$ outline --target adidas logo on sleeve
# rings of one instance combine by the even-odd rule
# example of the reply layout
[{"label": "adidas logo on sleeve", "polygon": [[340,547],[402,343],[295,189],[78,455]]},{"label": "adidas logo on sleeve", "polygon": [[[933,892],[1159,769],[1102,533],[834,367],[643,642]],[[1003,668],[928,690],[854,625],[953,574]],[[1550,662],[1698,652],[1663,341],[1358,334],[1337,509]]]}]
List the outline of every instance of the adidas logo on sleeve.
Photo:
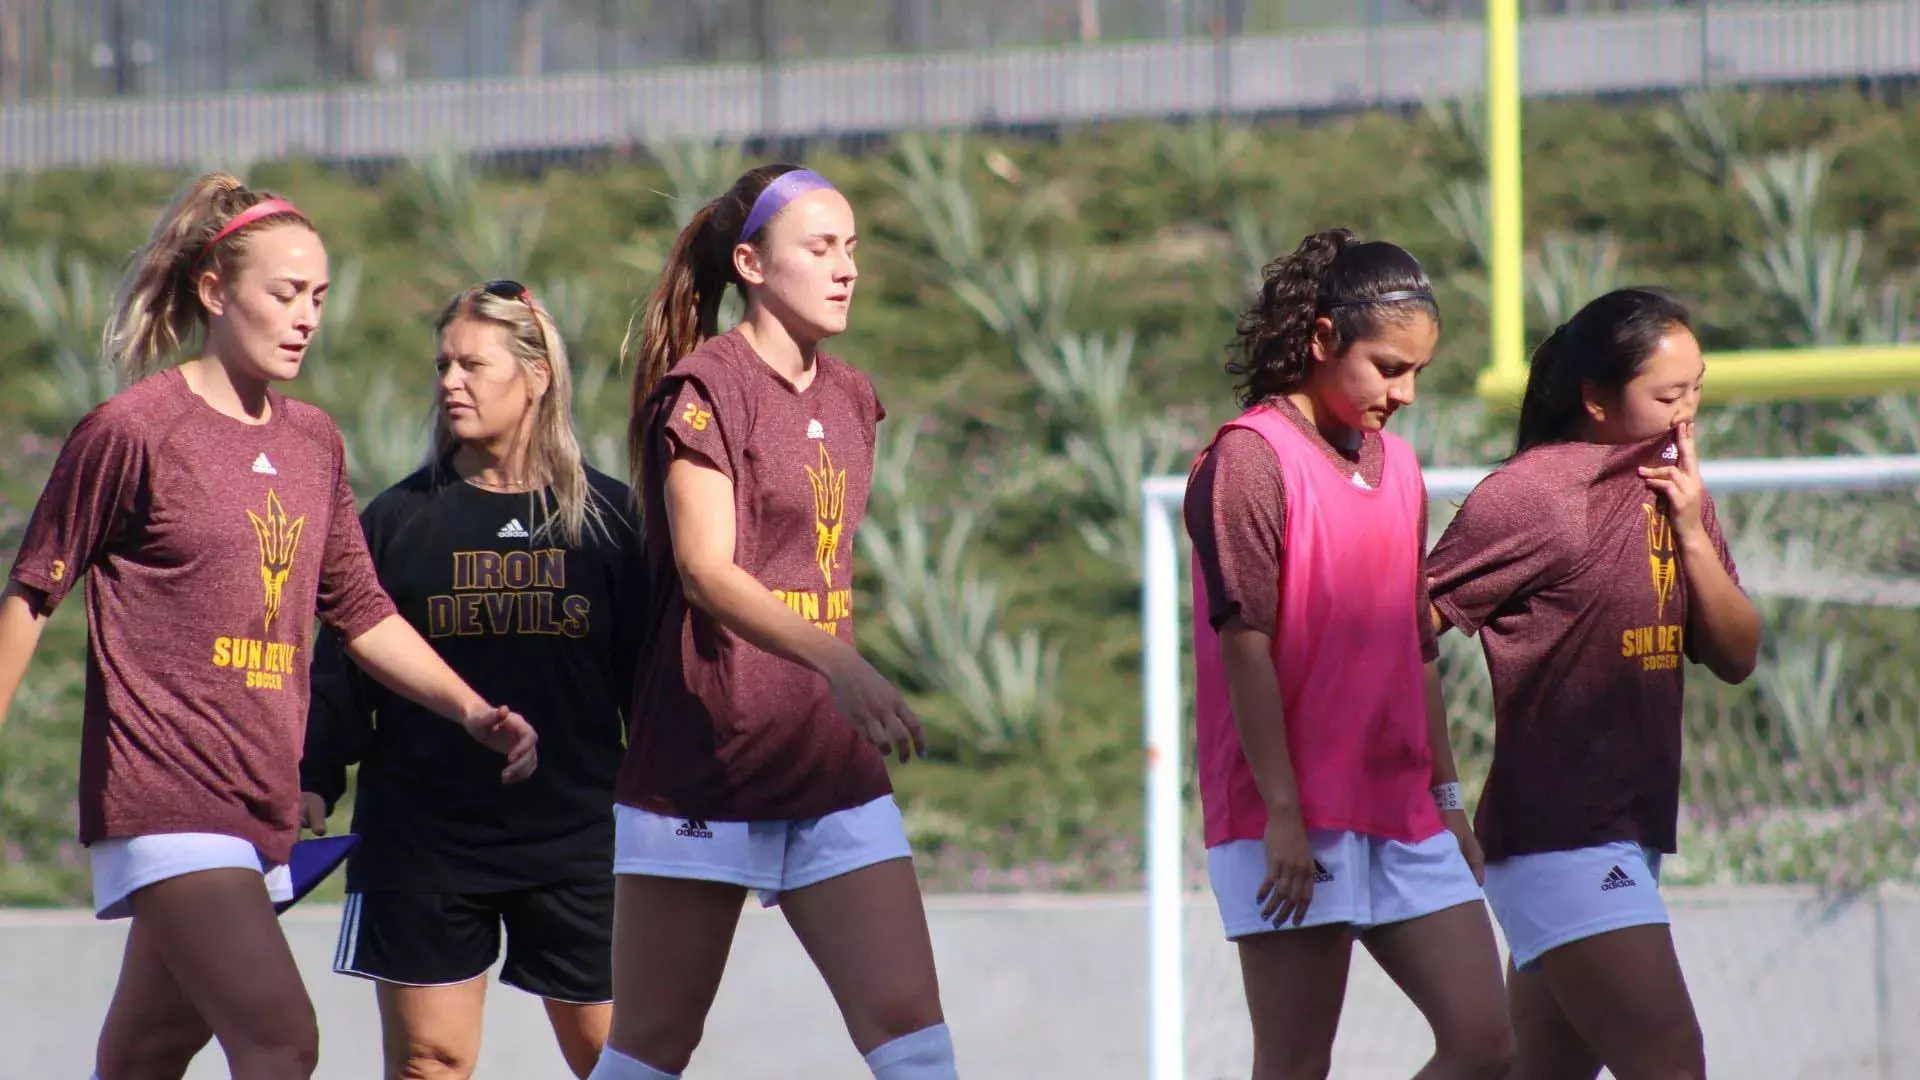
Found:
[{"label": "adidas logo on sleeve", "polygon": [[1601,891],[1608,891],[1628,887],[1636,887],[1637,883],[1616,864],[1609,871],[1606,875],[1601,886]]},{"label": "adidas logo on sleeve", "polygon": [[675,835],[679,837],[713,840],[714,835],[705,820],[688,818],[684,820],[675,830]]},{"label": "adidas logo on sleeve", "polygon": [[518,519],[514,518],[500,528],[497,534],[498,538],[512,538],[523,539],[529,536],[528,532]]}]

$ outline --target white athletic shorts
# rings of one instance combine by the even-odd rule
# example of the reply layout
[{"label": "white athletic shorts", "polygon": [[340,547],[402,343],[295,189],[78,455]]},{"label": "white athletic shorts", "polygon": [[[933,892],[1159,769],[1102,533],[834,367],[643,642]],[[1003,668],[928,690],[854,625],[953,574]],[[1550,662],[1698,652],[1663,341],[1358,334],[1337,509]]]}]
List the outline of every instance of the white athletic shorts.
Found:
[{"label": "white athletic shorts", "polygon": [[[1349,831],[1308,830],[1317,870],[1313,895],[1302,927],[1351,923],[1357,930],[1413,919],[1465,903],[1482,900],[1482,894],[1452,832],[1445,830],[1417,844],[1378,838]],[[1291,918],[1281,927],[1262,917],[1258,893],[1267,873],[1264,842],[1238,839],[1208,849],[1209,876],[1228,940],[1296,927]]]},{"label": "white athletic shorts", "polygon": [[1561,945],[1627,927],[1671,922],[1658,889],[1660,853],[1631,841],[1620,841],[1592,847],[1509,857],[1487,865],[1485,891],[1490,906],[1506,938],[1514,965],[1521,970],[1534,970],[1541,955]]},{"label": "white athletic shorts", "polygon": [[126,918],[133,914],[126,898],[142,887],[187,874],[211,869],[234,868],[255,870],[263,874],[270,899],[277,903],[292,900],[293,890],[289,866],[269,864],[250,842],[233,836],[209,833],[171,833],[99,840],[89,846],[96,917],[103,920]]},{"label": "white athletic shorts", "polygon": [[777,905],[780,892],[798,889],[875,864],[912,855],[899,808],[890,794],[856,807],[814,818],[744,822],[731,822],[667,817],[625,805],[616,805],[615,873],[694,879],[730,883],[757,890],[763,907]]}]

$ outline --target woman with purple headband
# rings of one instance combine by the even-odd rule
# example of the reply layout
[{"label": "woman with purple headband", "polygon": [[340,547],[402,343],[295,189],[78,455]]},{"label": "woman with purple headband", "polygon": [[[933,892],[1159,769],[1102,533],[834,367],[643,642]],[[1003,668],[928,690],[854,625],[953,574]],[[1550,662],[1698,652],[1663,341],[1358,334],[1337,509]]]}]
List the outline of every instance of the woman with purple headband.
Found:
[{"label": "woman with purple headband", "polygon": [[[831,988],[856,1046],[880,1080],[953,1080],[957,1075],[951,1039],[943,1021],[930,939],[902,818],[892,796],[884,754],[893,749],[903,763],[924,745],[920,725],[899,694],[853,647],[852,543],[867,502],[880,402],[865,375],[820,350],[820,342],[845,330],[857,275],[855,221],[849,202],[818,174],[787,164],[754,168],[696,214],[679,237],[641,319],[629,438],[633,489],[643,517],[642,569],[655,600],[640,636],[628,745],[616,792],[613,1028],[592,1080],[662,1080],[680,1075],[700,1040],[748,890],[781,909]],[[745,300],[740,325],[720,334],[718,309],[729,286]]]}]

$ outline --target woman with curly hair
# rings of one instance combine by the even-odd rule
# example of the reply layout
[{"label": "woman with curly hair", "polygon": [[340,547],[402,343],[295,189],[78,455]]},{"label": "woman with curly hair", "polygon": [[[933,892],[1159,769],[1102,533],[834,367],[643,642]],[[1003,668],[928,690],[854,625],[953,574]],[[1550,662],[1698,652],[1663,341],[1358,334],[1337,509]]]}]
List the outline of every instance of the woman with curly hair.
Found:
[{"label": "woman with curly hair", "polygon": [[1254,1080],[1327,1076],[1354,942],[1359,940],[1423,1013],[1434,1031],[1435,1050],[1420,1079],[1501,1077],[1512,1054],[1497,949],[1479,885],[1482,861],[1461,801],[1435,661],[1437,650],[1425,587],[1426,493],[1412,448],[1382,430],[1395,411],[1414,402],[1416,378],[1435,356],[1441,318],[1423,270],[1406,250],[1337,229],[1314,234],[1266,268],[1261,293],[1241,318],[1228,372],[1236,376],[1242,413],[1223,427],[1190,472],[1183,513],[1194,545],[1194,615],[1199,769],[1210,877],[1227,937],[1237,945],[1254,1030]]}]

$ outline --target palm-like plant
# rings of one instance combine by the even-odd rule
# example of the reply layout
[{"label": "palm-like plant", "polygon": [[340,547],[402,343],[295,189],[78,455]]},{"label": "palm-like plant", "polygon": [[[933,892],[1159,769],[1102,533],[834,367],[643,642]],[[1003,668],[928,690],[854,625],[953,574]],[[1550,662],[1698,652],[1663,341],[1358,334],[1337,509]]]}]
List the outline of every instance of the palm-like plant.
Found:
[{"label": "palm-like plant", "polygon": [[1265,269],[1269,263],[1291,251],[1296,243],[1297,226],[1286,215],[1266,215],[1248,205],[1235,206],[1229,218],[1229,232],[1237,257],[1236,289],[1226,305],[1237,312],[1250,296],[1258,291],[1263,282]]},{"label": "palm-like plant", "polygon": [[1769,636],[1766,655],[1754,673],[1764,713],[1783,730],[1795,752],[1809,755],[1832,739],[1841,727],[1859,718],[1850,689],[1856,682],[1845,637],[1822,632],[1818,625],[1819,603],[1794,605],[1808,609],[1782,624],[1782,603],[1762,601],[1768,624],[1777,630]]},{"label": "palm-like plant", "polygon": [[936,542],[933,518],[913,502],[896,505],[890,522],[867,521],[857,535],[863,555],[882,581],[880,601],[889,633],[868,638],[878,657],[908,681],[949,695],[960,705],[959,716],[950,721],[949,734],[976,753],[994,756],[1041,745],[1056,711],[1060,650],[1031,629],[1011,638],[997,627],[1003,607],[1000,584],[968,566],[965,555],[982,519],[965,507],[950,513]]},{"label": "palm-like plant", "polygon": [[1161,162],[1179,174],[1204,201],[1218,198],[1236,171],[1247,159],[1253,143],[1253,136],[1244,125],[1227,118],[1206,117],[1185,124],[1157,127]]},{"label": "palm-like plant", "polygon": [[1396,414],[1392,421],[1392,431],[1412,446],[1419,460],[1426,466],[1464,466],[1499,460],[1510,448],[1511,430],[1503,424],[1491,423],[1486,405],[1475,399],[1448,402],[1442,407],[1427,407],[1408,409]]},{"label": "palm-like plant", "polygon": [[1079,519],[1075,526],[1091,551],[1138,578],[1142,572],[1139,522],[1144,509],[1140,485],[1144,479],[1168,472],[1179,461],[1187,443],[1186,432],[1169,421],[1116,416],[1096,425],[1088,425],[1066,438],[1066,455],[1078,468],[1099,510],[1099,516]]},{"label": "palm-like plant", "polygon": [[952,282],[952,288],[975,312],[988,327],[1017,346],[1047,341],[1060,332],[1074,298],[1079,267],[1073,259],[1057,253],[1042,255],[1029,250],[1017,252],[1003,263],[978,264]]},{"label": "palm-like plant", "polygon": [[881,178],[908,204],[945,275],[956,280],[971,279],[976,268],[999,261],[994,253],[1026,251],[1025,238],[1034,223],[1051,210],[1054,201],[1040,197],[1021,198],[998,228],[990,230],[982,214],[971,168],[974,156],[964,133],[950,132],[936,138],[912,132],[898,140],[896,161],[880,167]]},{"label": "palm-like plant", "polygon": [[672,187],[671,204],[676,231],[684,227],[701,207],[727,190],[744,170],[744,148],[739,142],[691,140],[663,141],[648,143],[647,149],[662,166]]},{"label": "palm-like plant", "polygon": [[1742,270],[1759,291],[1775,301],[1787,337],[1797,344],[1813,346],[1855,342],[1869,315],[1869,292],[1861,278],[1865,236],[1856,228],[1841,235],[1790,232],[1755,251],[1742,251],[1739,258]]},{"label": "palm-like plant", "polygon": [[1620,246],[1610,232],[1584,235],[1550,234],[1543,238],[1539,250],[1528,259],[1527,276],[1539,321],[1550,327],[1565,322],[1585,303],[1615,288],[1619,280]]},{"label": "palm-like plant", "polygon": [[1867,301],[1866,308],[1860,319],[1857,338],[1861,343],[1884,344],[1903,344],[1916,339],[1913,281],[1905,277],[1884,281]]},{"label": "palm-like plant", "polygon": [[1125,411],[1132,396],[1131,370],[1134,355],[1135,335],[1131,330],[1123,330],[1110,338],[1100,334],[1060,335],[1044,345],[1035,336],[1022,341],[1017,350],[1018,359],[1033,378],[1043,398],[1071,425],[1088,427],[1118,419]]},{"label": "palm-like plant", "polygon": [[84,256],[70,252],[63,260],[51,245],[43,245],[27,255],[12,250],[0,254],[0,302],[24,315],[37,340],[36,347],[44,366],[34,386],[43,403],[71,424],[119,389],[119,374],[102,360],[101,336],[112,301],[113,282]]},{"label": "palm-like plant", "polygon": [[488,200],[481,195],[478,175],[465,155],[444,148],[422,156],[415,163],[430,234],[446,259],[437,274],[448,289],[496,278],[525,280],[544,226],[547,207],[545,196],[537,191],[510,201]]},{"label": "palm-like plant", "polygon": [[1678,108],[1661,109],[1655,116],[1655,123],[1684,163],[1715,183],[1725,182],[1742,156],[1743,146],[1749,139],[1762,99],[1754,93],[1693,91],[1682,95]]},{"label": "palm-like plant", "polygon": [[1818,212],[1824,187],[1831,171],[1832,157],[1820,148],[1810,147],[1769,155],[1756,161],[1742,159],[1733,164],[1733,175],[1738,187],[1758,217],[1765,235],[1775,241],[1795,236],[1810,237],[1816,234]]},{"label": "palm-like plant", "polygon": [[[333,273],[326,297],[321,331],[315,335],[302,363],[302,388],[330,408],[337,409],[357,404],[348,401],[339,361],[356,319],[361,284],[364,276],[364,264],[358,257],[348,256],[340,261],[337,271]],[[422,364],[420,377],[425,378],[427,366]]]},{"label": "palm-like plant", "polygon": [[1428,206],[1436,221],[1450,237],[1470,250],[1477,264],[1483,267],[1490,265],[1489,255],[1491,206],[1491,188],[1485,180],[1456,180],[1426,197]]},{"label": "palm-like plant", "polygon": [[1920,453],[1920,398],[1912,394],[1889,393],[1878,396],[1866,405],[1860,413],[1839,424],[1836,430],[1842,442],[1853,452],[1865,454],[1899,454]]},{"label": "palm-like plant", "polygon": [[1429,98],[1422,101],[1422,110],[1428,123],[1444,138],[1456,144],[1464,155],[1476,162],[1484,163],[1487,158],[1486,110],[1484,96],[1478,93],[1469,93],[1450,98]]},{"label": "palm-like plant", "polygon": [[548,280],[529,286],[549,314],[569,350],[584,349],[598,324],[602,292],[595,282],[583,276],[568,276]]},{"label": "palm-like plant", "polygon": [[897,151],[898,163],[884,166],[879,171],[888,184],[909,204],[935,254],[950,274],[960,274],[986,260],[988,245],[977,203],[967,176],[967,141],[963,134],[952,132],[937,140],[915,133],[900,138]]},{"label": "palm-like plant", "polygon": [[362,503],[423,465],[429,451],[429,413],[416,396],[405,391],[389,369],[381,369],[368,387],[362,404],[339,418],[347,455],[348,474]]}]

